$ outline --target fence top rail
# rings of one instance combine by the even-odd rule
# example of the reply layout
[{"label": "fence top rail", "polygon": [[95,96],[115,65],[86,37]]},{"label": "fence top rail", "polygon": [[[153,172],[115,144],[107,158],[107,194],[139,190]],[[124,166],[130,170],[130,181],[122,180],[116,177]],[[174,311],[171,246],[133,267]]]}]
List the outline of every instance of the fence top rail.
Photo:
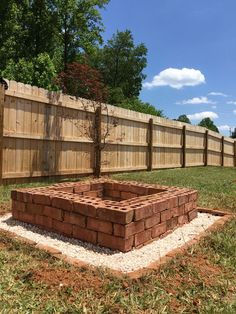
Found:
[{"label": "fence top rail", "polygon": [[[78,110],[84,110],[85,106],[88,112],[94,112],[94,106],[95,102],[93,101],[64,94],[61,92],[51,92],[45,89],[34,86],[28,84],[24,84],[20,82],[5,80],[8,84],[9,88],[5,91],[5,95],[12,97],[21,98],[37,102],[51,105],[67,107],[68,108]],[[201,134],[206,133],[206,128],[198,126],[195,126],[177,121],[155,116],[126,109],[119,107],[113,106],[105,103],[103,107],[107,110],[103,110],[103,114],[113,115],[117,118],[123,119],[136,122],[143,123],[147,124],[152,117],[154,125],[167,128],[178,129],[182,129],[185,124],[186,128],[186,131]],[[219,139],[223,136],[215,132],[209,130],[208,132],[209,136]],[[236,141],[235,140],[225,136],[225,141],[232,143]]]}]

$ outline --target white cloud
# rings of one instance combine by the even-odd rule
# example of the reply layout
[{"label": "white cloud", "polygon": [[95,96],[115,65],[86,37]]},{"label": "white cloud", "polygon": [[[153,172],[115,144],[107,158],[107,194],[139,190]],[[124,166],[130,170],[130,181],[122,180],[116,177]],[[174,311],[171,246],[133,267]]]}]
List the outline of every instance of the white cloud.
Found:
[{"label": "white cloud", "polygon": [[216,109],[218,107],[214,105],[210,107],[213,109]]},{"label": "white cloud", "polygon": [[228,101],[227,104],[231,104],[236,105],[236,101]]},{"label": "white cloud", "polygon": [[212,92],[208,93],[208,95],[213,96],[217,96],[228,97],[228,95],[221,92]]},{"label": "white cloud", "polygon": [[169,86],[176,89],[180,89],[185,86],[194,86],[205,83],[205,78],[201,71],[195,69],[185,68],[180,69],[174,68],[169,68],[160,72],[158,75],[154,76],[152,81],[150,82],[145,82],[143,85],[144,88],[150,89],[155,87],[164,86]]},{"label": "white cloud", "polygon": [[184,100],[181,102],[177,102],[177,104],[213,104],[217,103],[211,100],[206,97],[202,97],[204,96],[200,97],[195,97],[191,99],[185,100]]},{"label": "white cloud", "polygon": [[231,129],[229,125],[220,125],[222,126],[218,126],[218,129],[221,131],[230,131],[230,129]]},{"label": "white cloud", "polygon": [[233,113],[236,114],[236,110],[233,110]]},{"label": "white cloud", "polygon": [[217,113],[210,111],[206,111],[204,112],[203,112],[192,114],[187,115],[187,117],[191,120],[201,120],[205,118],[209,118],[208,117],[212,119],[215,119],[219,117]]}]

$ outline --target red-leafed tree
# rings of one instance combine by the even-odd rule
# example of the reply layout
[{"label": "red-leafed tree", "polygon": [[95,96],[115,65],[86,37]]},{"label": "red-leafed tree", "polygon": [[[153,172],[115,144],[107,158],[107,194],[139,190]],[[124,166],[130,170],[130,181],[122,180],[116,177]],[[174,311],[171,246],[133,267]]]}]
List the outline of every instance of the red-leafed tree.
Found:
[{"label": "red-leafed tree", "polygon": [[99,71],[90,67],[88,64],[84,64],[76,62],[67,65],[66,71],[59,73],[57,80],[57,84],[60,86],[64,93],[69,94],[74,96],[88,99],[100,102],[106,102],[108,95],[107,89],[102,80],[102,77]]},{"label": "red-leafed tree", "polygon": [[[80,98],[80,105],[81,103],[86,114],[86,123],[75,123],[76,127],[80,130],[82,136],[85,136],[94,143],[94,173],[97,178],[101,175],[101,151],[105,148],[111,129],[117,126],[117,119],[114,118],[112,110],[108,108],[106,102],[108,95],[107,89],[102,81],[102,77],[98,70],[93,69],[87,64],[83,64],[76,62],[68,64],[65,72],[60,73],[57,79],[57,83],[62,89],[64,93]],[[88,98],[91,101],[87,101]]]}]

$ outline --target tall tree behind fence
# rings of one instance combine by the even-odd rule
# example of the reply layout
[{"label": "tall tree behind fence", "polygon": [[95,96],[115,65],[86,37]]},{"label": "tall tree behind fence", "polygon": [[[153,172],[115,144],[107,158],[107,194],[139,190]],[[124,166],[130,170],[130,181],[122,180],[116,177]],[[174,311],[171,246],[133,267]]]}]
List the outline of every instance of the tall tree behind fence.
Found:
[{"label": "tall tree behind fence", "polygon": [[[93,141],[87,135],[87,131],[95,117],[95,113],[92,109],[91,102],[83,99],[76,99],[70,96],[49,92],[43,89],[19,83],[10,80],[8,91],[1,85],[0,92],[0,143],[1,147],[0,164],[0,178],[1,182],[19,181],[28,178],[64,175],[69,176],[93,173],[97,166],[94,162],[100,158],[96,158]],[[236,166],[236,143],[232,138],[223,137],[219,134],[197,126],[188,125],[180,122],[131,111],[125,109],[107,105],[108,114],[102,110],[100,131],[110,123],[109,117],[116,118],[116,128],[111,125],[106,141],[106,145],[101,154],[101,168],[103,173],[137,170],[150,170],[167,168],[212,165],[217,166]]]}]

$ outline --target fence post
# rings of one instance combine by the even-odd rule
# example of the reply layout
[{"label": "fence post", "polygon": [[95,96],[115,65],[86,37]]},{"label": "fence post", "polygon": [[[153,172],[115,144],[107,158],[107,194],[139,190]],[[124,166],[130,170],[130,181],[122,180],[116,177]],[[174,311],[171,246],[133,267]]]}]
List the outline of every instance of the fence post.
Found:
[{"label": "fence post", "polygon": [[153,119],[151,118],[149,119],[148,130],[148,165],[147,169],[148,171],[152,171],[153,167]]},{"label": "fence post", "polygon": [[5,91],[5,87],[4,85],[0,83],[0,185],[2,185],[2,181],[3,167],[3,130],[4,124],[3,126],[4,113],[4,109]]},{"label": "fence post", "polygon": [[204,165],[207,166],[208,164],[208,130],[206,130],[205,135],[205,160]]},{"label": "fence post", "polygon": [[102,114],[102,109],[100,105],[96,110],[95,113],[95,131],[94,152],[95,159],[94,160],[94,173],[95,177],[100,177],[101,173],[101,136],[102,138],[101,132]]},{"label": "fence post", "polygon": [[222,145],[221,156],[221,165],[223,168],[224,164],[224,136],[222,136],[221,145]]},{"label": "fence post", "polygon": [[186,127],[184,124],[182,131],[182,138],[183,136],[182,143],[182,167],[185,168],[186,166]]},{"label": "fence post", "polygon": [[236,139],[234,142],[234,167],[236,167]]}]

